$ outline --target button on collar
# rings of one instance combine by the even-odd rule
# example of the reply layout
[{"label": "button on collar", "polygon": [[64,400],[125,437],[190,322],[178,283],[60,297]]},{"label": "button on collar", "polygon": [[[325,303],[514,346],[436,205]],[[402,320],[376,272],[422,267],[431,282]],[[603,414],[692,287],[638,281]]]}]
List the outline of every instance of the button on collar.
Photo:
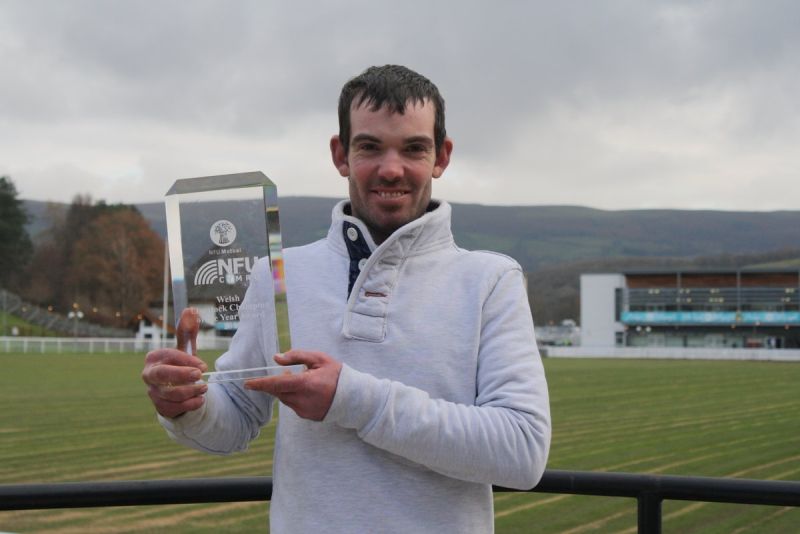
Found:
[{"label": "button on collar", "polygon": [[368,258],[371,254],[368,244],[361,231],[352,223],[345,221],[343,224],[344,241],[348,252],[349,260],[348,291],[348,297],[351,292],[355,282],[366,263]]}]

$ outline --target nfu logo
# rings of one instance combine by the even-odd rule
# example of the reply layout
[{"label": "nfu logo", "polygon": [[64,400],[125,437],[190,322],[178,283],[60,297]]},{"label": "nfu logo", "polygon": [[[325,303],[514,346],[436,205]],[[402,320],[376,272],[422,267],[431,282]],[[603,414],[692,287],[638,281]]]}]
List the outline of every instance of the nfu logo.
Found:
[{"label": "nfu logo", "polygon": [[194,283],[195,286],[210,285],[217,283],[222,284],[234,284],[240,282],[249,282],[251,272],[258,258],[256,257],[235,257],[237,258],[215,259],[206,262],[195,272]]},{"label": "nfu logo", "polygon": [[237,233],[235,225],[229,221],[222,219],[224,220],[219,220],[212,224],[210,231],[210,237],[213,243],[214,243],[218,246],[225,247],[231,245],[234,241],[236,239]]}]

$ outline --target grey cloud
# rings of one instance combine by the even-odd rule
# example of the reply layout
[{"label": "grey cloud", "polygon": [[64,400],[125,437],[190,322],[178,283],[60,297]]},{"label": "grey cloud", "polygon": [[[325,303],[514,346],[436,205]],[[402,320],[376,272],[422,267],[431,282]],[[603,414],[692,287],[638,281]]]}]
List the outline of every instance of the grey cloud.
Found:
[{"label": "grey cloud", "polygon": [[[542,138],[516,139],[536,125],[552,128],[552,144],[586,150],[572,155],[590,168],[604,146],[590,139],[602,137],[600,130],[589,131],[581,143],[572,143],[570,126],[554,122],[554,110],[569,110],[568,116],[604,117],[586,128],[621,127],[637,128],[640,135],[658,137],[660,129],[679,130],[685,113],[715,100],[732,103],[723,118],[715,117],[705,127],[732,148],[758,147],[780,159],[782,142],[800,135],[799,70],[796,59],[800,50],[800,4],[790,1],[734,1],[482,2],[471,0],[454,3],[413,1],[380,5],[358,0],[293,7],[283,2],[241,1],[104,2],[87,0],[56,2],[7,1],[0,5],[0,52],[6,72],[15,72],[0,85],[0,120],[41,123],[104,120],[110,128],[135,128],[140,124],[275,141],[285,138],[304,117],[331,116],[341,83],[370,64],[405,63],[437,82],[448,101],[448,129],[456,141],[456,154],[486,169],[496,168],[518,176],[531,161],[518,148]],[[653,160],[662,169],[681,169],[683,164],[655,147],[656,159],[649,160],[647,152],[634,153],[608,175],[623,176]],[[561,159],[553,169],[539,169],[555,179],[567,172]],[[663,110],[679,109],[674,118]]]}]

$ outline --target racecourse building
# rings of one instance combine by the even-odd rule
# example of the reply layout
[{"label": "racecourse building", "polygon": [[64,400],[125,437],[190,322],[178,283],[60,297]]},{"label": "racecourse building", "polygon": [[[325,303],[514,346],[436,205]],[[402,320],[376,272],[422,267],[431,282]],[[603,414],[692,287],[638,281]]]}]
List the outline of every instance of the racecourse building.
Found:
[{"label": "racecourse building", "polygon": [[586,346],[633,346],[755,348],[800,348],[800,268],[789,269],[654,270],[634,271],[611,274],[585,274],[581,276],[581,345]]}]

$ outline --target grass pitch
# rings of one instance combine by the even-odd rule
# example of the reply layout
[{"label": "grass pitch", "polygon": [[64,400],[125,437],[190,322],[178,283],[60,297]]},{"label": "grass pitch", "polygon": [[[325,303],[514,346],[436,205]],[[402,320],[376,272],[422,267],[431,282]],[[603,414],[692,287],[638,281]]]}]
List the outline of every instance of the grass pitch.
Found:
[{"label": "grass pitch", "polygon": [[[555,431],[548,468],[789,480],[800,480],[800,363],[547,359],[546,363]],[[0,355],[3,372],[0,394],[0,483],[54,482],[270,475],[274,427],[268,427],[247,453],[226,457],[209,456],[172,444],[157,423],[139,375],[144,360],[141,354],[83,355],[26,355]],[[266,530],[268,505],[264,503],[221,504],[0,512],[0,530],[18,532],[249,532]],[[497,532],[636,532],[636,502],[631,499],[519,493],[495,496]],[[792,532],[800,522],[800,509],[793,508],[666,501],[663,508],[664,532]]]}]

